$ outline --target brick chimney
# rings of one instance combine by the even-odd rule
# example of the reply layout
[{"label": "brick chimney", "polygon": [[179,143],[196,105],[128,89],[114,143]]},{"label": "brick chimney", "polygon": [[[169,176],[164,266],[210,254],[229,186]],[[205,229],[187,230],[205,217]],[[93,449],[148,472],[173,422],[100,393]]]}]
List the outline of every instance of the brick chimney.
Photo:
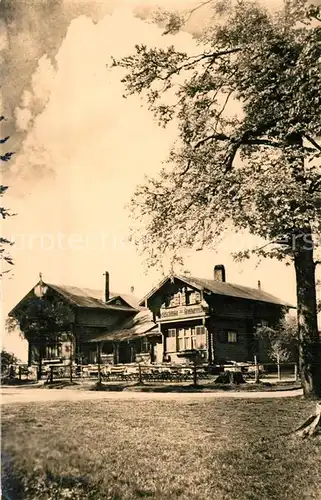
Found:
[{"label": "brick chimney", "polygon": [[130,289],[131,294],[134,294],[135,289],[134,286],[131,286]]},{"label": "brick chimney", "polygon": [[109,274],[106,270],[105,275],[105,301],[106,303],[109,299],[110,292],[109,289]]},{"label": "brick chimney", "polygon": [[216,265],[214,268],[214,280],[217,281],[222,282],[226,282],[226,274],[224,265]]},{"label": "brick chimney", "polygon": [[259,279],[258,284],[258,289],[261,290],[261,282]]}]

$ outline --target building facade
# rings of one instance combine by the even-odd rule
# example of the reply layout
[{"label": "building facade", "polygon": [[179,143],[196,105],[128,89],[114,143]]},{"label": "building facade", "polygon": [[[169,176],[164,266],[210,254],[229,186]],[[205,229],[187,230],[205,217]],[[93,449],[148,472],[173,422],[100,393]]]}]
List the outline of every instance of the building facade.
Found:
[{"label": "building facade", "polygon": [[188,276],[171,275],[166,277],[139,302],[133,295],[109,293],[109,276],[106,272],[105,291],[43,283],[42,278],[9,314],[14,317],[21,308],[31,299],[43,299],[68,306],[70,313],[70,327],[42,346],[29,339],[29,364],[38,363],[40,357],[48,362],[75,363],[85,365],[100,362],[105,364],[144,363],[186,364],[190,362],[192,353],[197,352],[204,364],[213,365],[230,361],[243,362],[252,362],[255,355],[261,363],[269,361],[268,346],[265,341],[256,339],[255,332],[258,326],[264,325],[274,327],[292,306],[261,290],[232,284],[226,282],[225,267],[215,266],[212,279],[204,279]]},{"label": "building facade", "polygon": [[[47,363],[56,363],[68,364],[72,361],[77,364],[96,364],[99,358],[103,363],[128,363],[143,360],[150,362],[156,359],[156,346],[159,342],[159,335],[157,327],[153,320],[151,312],[143,307],[139,306],[138,299],[132,294],[110,293],[109,288],[109,276],[106,272],[105,290],[98,290],[46,283],[41,279],[12,310],[8,315],[13,318],[21,318],[21,312],[25,309],[30,317],[30,311],[36,310],[35,314],[38,318],[29,317],[29,321],[39,321],[39,314],[46,314],[41,312],[41,307],[30,307],[30,305],[50,304],[58,311],[63,306],[70,317],[68,321],[68,328],[54,335],[50,335],[44,332],[45,342],[39,342],[39,338],[33,339],[29,334],[28,343],[28,365],[38,364],[40,360]],[[51,309],[46,306],[46,310]]]},{"label": "building facade", "polygon": [[225,281],[225,271],[224,266],[215,266],[213,280],[202,279],[189,276],[168,276],[140,302],[151,310],[162,335],[163,362],[182,363],[188,362],[190,355],[190,351],[198,350],[204,362],[210,364],[219,364],[230,360],[242,362],[253,361],[255,354],[261,363],[269,360],[266,341],[256,339],[255,332],[258,326],[266,325],[272,327],[278,323],[292,306],[261,290],[230,284]]}]

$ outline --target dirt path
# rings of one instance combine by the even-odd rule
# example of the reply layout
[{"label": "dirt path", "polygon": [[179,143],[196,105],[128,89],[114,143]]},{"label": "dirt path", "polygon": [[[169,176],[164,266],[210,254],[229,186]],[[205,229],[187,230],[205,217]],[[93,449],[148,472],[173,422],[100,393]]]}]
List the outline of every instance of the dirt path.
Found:
[{"label": "dirt path", "polygon": [[266,392],[231,392],[175,393],[158,393],[136,392],[125,391],[121,392],[114,392],[110,391],[106,392],[84,391],[69,389],[24,388],[18,387],[1,387],[1,397],[0,401],[1,405],[20,403],[56,401],[107,400],[174,400],[179,401],[184,400],[200,400],[218,398],[268,399],[271,398],[282,398],[299,396],[303,394],[302,390]]}]

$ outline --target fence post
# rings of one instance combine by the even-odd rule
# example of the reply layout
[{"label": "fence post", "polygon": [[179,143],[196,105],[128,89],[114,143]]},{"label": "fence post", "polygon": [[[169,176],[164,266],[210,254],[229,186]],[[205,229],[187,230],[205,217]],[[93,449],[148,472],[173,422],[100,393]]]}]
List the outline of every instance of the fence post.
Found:
[{"label": "fence post", "polygon": [[98,371],[98,384],[100,385],[102,381],[101,374],[101,345],[99,341],[97,344],[97,353]]},{"label": "fence post", "polygon": [[255,383],[258,384],[259,384],[260,380],[259,373],[259,369],[257,359],[257,357],[258,356],[254,355],[255,371]]},{"label": "fence post", "polygon": [[21,379],[22,369],[20,365],[19,364],[18,371],[18,375],[20,381]]},{"label": "fence post", "polygon": [[50,369],[50,383],[54,382],[53,381],[53,370],[54,368],[51,364]]},{"label": "fence post", "polygon": [[142,384],[142,374],[141,365],[139,362],[138,366],[139,378],[139,384]]},{"label": "fence post", "polygon": [[297,382],[298,378],[298,367],[296,362],[294,365],[294,374],[295,382]]},{"label": "fence post", "polygon": [[277,369],[278,379],[280,382],[281,378],[281,372],[280,361],[280,357],[278,353],[277,356]]},{"label": "fence post", "polygon": [[195,355],[194,359],[193,368],[193,382],[194,386],[197,386],[197,360]]},{"label": "fence post", "polygon": [[73,338],[74,337],[70,336],[70,383],[74,382],[73,381]]}]

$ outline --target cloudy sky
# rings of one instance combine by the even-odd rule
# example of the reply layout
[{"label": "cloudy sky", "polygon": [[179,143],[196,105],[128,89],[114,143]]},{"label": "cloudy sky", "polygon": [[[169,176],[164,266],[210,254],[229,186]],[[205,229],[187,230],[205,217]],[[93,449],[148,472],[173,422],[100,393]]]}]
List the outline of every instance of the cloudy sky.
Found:
[{"label": "cloudy sky", "polygon": [[[175,137],[175,124],[166,130],[159,128],[138,97],[123,99],[123,89],[120,83],[121,71],[107,69],[112,54],[116,58],[132,53],[134,44],[141,43],[160,47],[173,43],[183,50],[195,52],[195,42],[189,32],[182,33],[175,37],[163,37],[161,29],[145,20],[158,2],[129,0],[81,1],[21,1],[2,0],[0,4],[1,15],[0,56],[3,77],[2,112],[7,118],[3,132],[11,135],[9,148],[17,153],[6,169],[4,177],[10,187],[6,202],[17,215],[5,222],[5,234],[17,241],[12,251],[15,262],[14,274],[3,281],[3,319],[10,310],[36,282],[41,270],[44,281],[97,288],[103,287],[103,271],[109,270],[112,290],[128,292],[132,284],[140,297],[160,279],[157,270],[146,274],[134,249],[127,241],[129,223],[126,205],[136,185],[146,175],[158,171]],[[269,260],[258,266],[255,260],[241,265],[233,262],[229,253],[247,245],[250,240],[230,235],[215,252],[207,251],[187,255],[186,267],[193,275],[211,277],[214,263],[226,264],[228,281],[255,287],[260,279],[264,289],[295,304],[295,284],[293,268]],[[25,347],[14,334],[4,336],[4,345],[23,357]],[[160,5],[169,9],[196,4],[187,0],[159,0]],[[205,20],[198,12],[189,28],[195,31]],[[271,7],[277,2],[269,1]]]}]

